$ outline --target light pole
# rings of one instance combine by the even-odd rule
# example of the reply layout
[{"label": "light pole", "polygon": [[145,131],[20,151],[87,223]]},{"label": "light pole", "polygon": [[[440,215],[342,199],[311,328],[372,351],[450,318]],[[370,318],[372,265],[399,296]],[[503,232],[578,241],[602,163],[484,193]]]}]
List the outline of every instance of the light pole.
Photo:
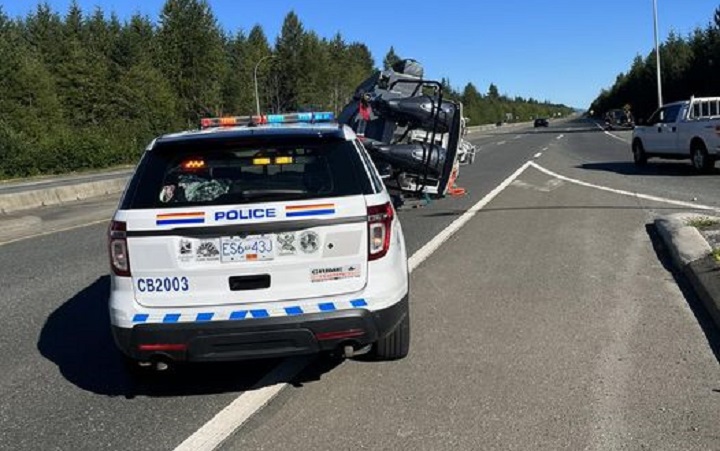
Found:
[{"label": "light pole", "polygon": [[662,108],[663,104],[662,86],[661,67],[660,52],[658,36],[658,25],[657,4],[657,0],[653,0],[654,24],[655,48],[656,55],[657,73],[658,95],[658,108]]},{"label": "light pole", "polygon": [[274,55],[267,55],[259,60],[255,66],[254,71],[254,84],[255,88],[256,106],[257,115],[259,116],[260,115],[260,111],[259,94],[258,90],[257,71],[259,66],[263,61],[267,59],[274,58]]}]

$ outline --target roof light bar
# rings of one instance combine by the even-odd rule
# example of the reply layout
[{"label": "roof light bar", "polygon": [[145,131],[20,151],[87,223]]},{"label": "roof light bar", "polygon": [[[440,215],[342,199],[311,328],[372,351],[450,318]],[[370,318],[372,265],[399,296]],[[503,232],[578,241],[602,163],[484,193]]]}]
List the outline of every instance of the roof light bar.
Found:
[{"label": "roof light bar", "polygon": [[303,123],[311,123],[332,122],[335,120],[334,113],[330,112],[309,112],[305,113],[298,113],[280,114],[244,116],[213,118],[205,118],[201,119],[201,129],[221,127],[227,127],[247,125],[280,124]]}]

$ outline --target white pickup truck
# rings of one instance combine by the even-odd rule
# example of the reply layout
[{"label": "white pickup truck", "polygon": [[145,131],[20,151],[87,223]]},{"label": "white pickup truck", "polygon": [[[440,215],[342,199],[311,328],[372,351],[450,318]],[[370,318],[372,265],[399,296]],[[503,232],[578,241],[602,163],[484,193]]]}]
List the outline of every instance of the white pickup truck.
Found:
[{"label": "white pickup truck", "polygon": [[720,160],[720,97],[706,97],[704,98],[692,98],[688,101],[677,102],[668,104],[659,109],[646,121],[634,129],[632,140],[632,151],[635,164],[644,166],[649,158],[655,157],[669,159],[690,159],[695,169],[701,172],[710,172],[714,167],[716,160]]}]

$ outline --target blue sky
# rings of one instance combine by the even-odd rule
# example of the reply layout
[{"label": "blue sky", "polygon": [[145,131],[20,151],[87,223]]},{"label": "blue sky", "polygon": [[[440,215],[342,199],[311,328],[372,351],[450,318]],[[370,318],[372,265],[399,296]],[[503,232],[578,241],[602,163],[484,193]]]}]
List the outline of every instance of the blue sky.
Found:
[{"label": "blue sky", "polygon": [[[646,55],[653,47],[652,0],[546,0],[542,1],[520,0],[443,0],[439,2],[395,0],[360,0],[345,2],[334,0],[209,0],[222,27],[228,31],[248,30],[256,23],[260,23],[273,43],[287,11],[294,10],[305,26],[328,38],[339,30],[347,41],[361,41],[368,45],[379,66],[391,44],[401,56],[415,58],[424,64],[427,78],[449,77],[454,87],[461,88],[471,81],[484,93],[492,81],[505,94],[553,101],[581,108],[587,107],[603,87],[610,87],[618,73],[628,69],[636,54]],[[709,23],[720,0],[658,0],[661,39],[672,30],[686,36],[695,28]],[[107,12],[115,11],[122,19],[138,11],[156,19],[164,0],[78,0],[78,4],[88,13],[98,6]],[[0,1],[3,9],[10,17],[23,16],[35,8],[36,0]],[[64,14],[71,0],[48,0],[49,5]]]}]

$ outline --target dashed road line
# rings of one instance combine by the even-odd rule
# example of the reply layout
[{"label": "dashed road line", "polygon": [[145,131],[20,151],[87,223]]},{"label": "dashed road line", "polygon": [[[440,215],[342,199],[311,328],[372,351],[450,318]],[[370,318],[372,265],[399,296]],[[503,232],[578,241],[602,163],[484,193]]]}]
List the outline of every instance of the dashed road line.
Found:
[{"label": "dashed road line", "polygon": [[555,139],[559,140],[563,138],[564,138],[565,135],[563,134],[561,134]]},{"label": "dashed road line", "polygon": [[541,157],[542,156],[542,152],[540,152],[536,153],[533,157],[533,159],[537,159]]},{"label": "dashed road line", "polygon": [[499,146],[504,145],[508,142],[504,141],[501,141],[496,144]]}]

